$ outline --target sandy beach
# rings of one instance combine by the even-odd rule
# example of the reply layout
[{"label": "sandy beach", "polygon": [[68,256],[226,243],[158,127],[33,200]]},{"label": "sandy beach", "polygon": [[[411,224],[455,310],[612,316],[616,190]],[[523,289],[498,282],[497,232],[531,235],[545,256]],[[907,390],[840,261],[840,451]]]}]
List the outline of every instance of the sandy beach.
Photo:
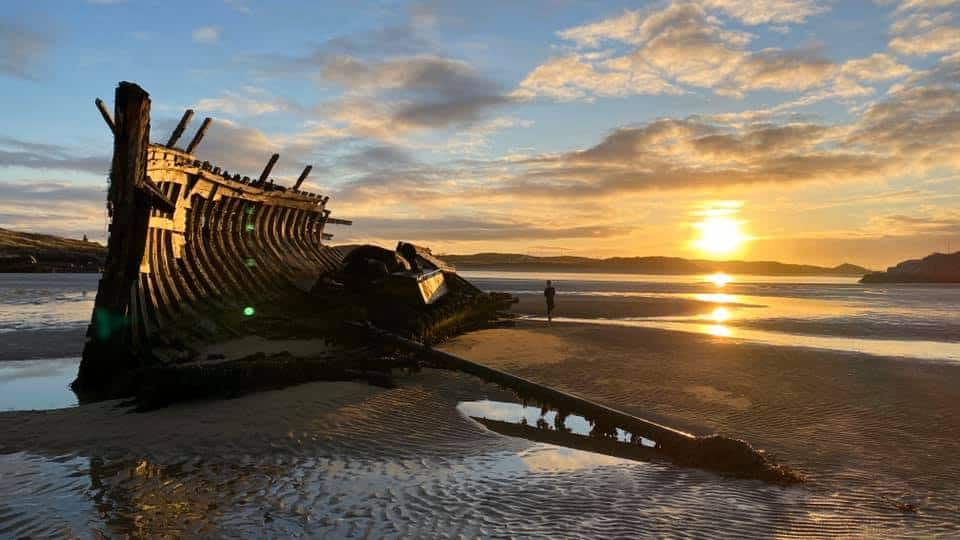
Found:
[{"label": "sandy beach", "polygon": [[808,475],[811,489],[828,491],[856,506],[870,499],[900,501],[918,505],[927,516],[958,526],[956,491],[951,487],[960,475],[960,465],[951,457],[960,452],[960,427],[954,415],[960,395],[960,366],[809,349],[776,347],[666,331],[524,321],[512,329],[485,330],[451,340],[443,349],[662,423],[698,434],[718,433],[745,439]]},{"label": "sandy beach", "polygon": [[[117,400],[58,410],[0,412],[0,492],[18,494],[0,501],[0,536],[110,536],[148,533],[181,536],[259,536],[490,537],[583,537],[700,535],[757,536],[950,536],[960,533],[960,501],[956,494],[960,427],[953,416],[960,396],[960,367],[953,361],[928,361],[806,348],[801,335],[794,346],[776,346],[732,338],[645,328],[519,319],[511,327],[475,331],[446,342],[442,349],[700,436],[716,432],[747,441],[807,476],[807,484],[787,487],[730,478],[661,461],[639,462],[496,434],[463,414],[462,402],[517,402],[514,394],[466,375],[428,369],[398,376],[396,389],[356,383],[313,383],[226,400],[187,402],[141,414]],[[692,315],[703,312],[704,304],[687,298],[568,295],[560,298],[558,315],[577,319]],[[250,335],[209,350],[231,358],[253,347],[315,352],[318,343],[312,339],[268,342]],[[513,309],[519,315],[540,315],[541,297],[525,293]],[[48,340],[49,354],[67,356],[77,340]],[[39,346],[44,329],[24,329],[10,334]]]},{"label": "sandy beach", "polygon": [[[446,537],[452,530],[465,536],[592,536],[668,534],[680,527],[689,532],[722,530],[736,536],[952,534],[960,530],[955,492],[957,432],[949,413],[958,396],[954,367],[935,363],[902,364],[899,360],[733,343],[663,331],[524,323],[510,329],[483,330],[454,339],[443,348],[698,434],[721,432],[746,439],[809,475],[810,483],[795,487],[779,487],[656,462],[635,462],[506,437],[491,432],[456,411],[458,402],[485,399],[514,402],[512,394],[468,376],[432,370],[399,378],[399,388],[385,389],[354,383],[314,383],[230,400],[186,403],[147,413],[133,413],[116,401],[54,411],[0,413],[0,491],[25,483],[45,486],[34,494],[0,501],[0,534],[16,536],[139,530],[175,534],[303,534]],[[903,512],[896,503],[917,504],[918,512]]]}]

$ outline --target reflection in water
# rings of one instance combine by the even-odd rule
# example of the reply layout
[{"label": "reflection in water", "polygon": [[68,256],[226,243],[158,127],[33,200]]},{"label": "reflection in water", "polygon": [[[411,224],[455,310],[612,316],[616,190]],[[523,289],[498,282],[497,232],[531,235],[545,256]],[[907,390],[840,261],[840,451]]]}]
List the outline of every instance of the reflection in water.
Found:
[{"label": "reflection in water", "polygon": [[733,337],[733,332],[731,328],[727,326],[720,324],[716,324],[714,325],[709,325],[705,327],[705,333],[715,336],[720,337]]},{"label": "reflection in water", "polygon": [[76,358],[12,361],[0,362],[0,411],[19,410],[43,410],[76,406],[78,402],[77,397],[69,387],[70,382],[75,378],[80,359]]},{"label": "reflection in water", "polygon": [[617,457],[575,449],[550,446],[537,446],[520,452],[518,456],[531,472],[564,472],[575,471],[603,466],[622,466],[630,461]]},{"label": "reflection in water", "polygon": [[735,279],[731,276],[721,272],[717,272],[715,273],[704,277],[704,281],[712,283],[718,288],[722,288]]},{"label": "reflection in water", "polygon": [[[573,304],[565,302],[563,298],[575,298],[579,310],[588,305],[589,317],[615,318],[665,315],[664,308],[694,318],[698,313],[679,312],[690,309],[704,313],[721,303],[731,308],[732,320],[723,324],[735,326],[734,332],[743,327],[794,334],[798,343],[803,343],[809,335],[878,339],[894,339],[960,343],[960,320],[957,316],[956,305],[960,304],[960,285],[862,285],[853,277],[815,276],[759,276],[739,275],[721,289],[701,276],[624,275],[581,273],[465,272],[481,288],[540,298],[543,278],[553,278],[558,285],[559,298],[557,316],[580,316],[566,311]],[[699,310],[692,306],[683,304],[690,300],[712,304]],[[683,320],[674,318],[666,321],[703,325],[702,320]],[[538,315],[536,311],[525,311],[515,308],[516,313]],[[917,343],[917,350],[926,346],[922,343]],[[529,305],[540,307],[541,301]],[[612,297],[618,302],[607,302]]]},{"label": "reflection in water", "polygon": [[0,274],[0,334],[11,331],[35,329],[65,328],[82,326],[89,321],[99,274]]},{"label": "reflection in water", "polygon": [[626,431],[617,427],[606,426],[599,422],[589,420],[580,415],[514,403],[485,400],[458,403],[458,410],[466,416],[480,420],[490,420],[526,426],[534,426],[539,429],[587,437],[612,439],[618,442],[636,444],[648,448],[656,448],[656,443],[652,440]]},{"label": "reflection in water", "polygon": [[707,293],[705,294],[696,294],[692,297],[698,301],[719,304],[742,303],[736,295],[721,293]]},{"label": "reflection in water", "polygon": [[[752,341],[770,345],[792,347],[802,347],[862,353],[873,355],[912,358],[928,360],[943,360],[960,361],[960,343],[918,340],[871,339],[808,335],[799,335],[782,332],[758,330],[737,326],[735,332],[727,325],[715,325],[692,324],[666,318],[632,319],[599,319],[560,317],[555,316],[551,319],[555,323],[570,323],[660,329],[713,335],[720,337],[731,337],[744,341]],[[522,319],[547,322],[545,317],[523,316]]]},{"label": "reflection in water", "polygon": [[717,307],[709,314],[708,318],[718,323],[722,323],[730,319],[731,313],[727,308],[723,307]]}]

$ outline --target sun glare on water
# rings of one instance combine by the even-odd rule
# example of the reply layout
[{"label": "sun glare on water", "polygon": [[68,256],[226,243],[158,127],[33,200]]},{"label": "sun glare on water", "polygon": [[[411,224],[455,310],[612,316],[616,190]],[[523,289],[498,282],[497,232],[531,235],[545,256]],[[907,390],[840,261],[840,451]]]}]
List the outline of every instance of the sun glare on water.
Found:
[{"label": "sun glare on water", "polygon": [[717,287],[720,288],[724,287],[727,284],[735,280],[733,277],[727,274],[720,272],[716,272],[716,273],[705,276],[704,280],[713,284]]}]

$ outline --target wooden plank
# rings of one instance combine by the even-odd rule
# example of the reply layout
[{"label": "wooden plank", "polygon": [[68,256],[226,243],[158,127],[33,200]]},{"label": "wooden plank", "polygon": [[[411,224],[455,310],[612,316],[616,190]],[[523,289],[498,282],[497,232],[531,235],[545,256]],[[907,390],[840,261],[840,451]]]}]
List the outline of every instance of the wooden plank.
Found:
[{"label": "wooden plank", "polygon": [[108,126],[111,131],[111,133],[116,134],[116,126],[114,121],[109,111],[101,99],[98,98],[94,101],[105,122]]},{"label": "wooden plank", "polygon": [[149,195],[151,202],[151,206],[165,212],[172,213],[176,210],[176,205],[150,177],[145,176],[140,188]]},{"label": "wooden plank", "polygon": [[167,142],[166,146],[170,148],[175,148],[175,145],[184,132],[193,116],[194,112],[192,109],[187,109],[184,113]]},{"label": "wooden plank", "polygon": [[274,153],[271,157],[262,172],[258,180],[257,185],[260,186],[264,185],[277,162],[279,158],[279,154]]},{"label": "wooden plank", "polygon": [[212,122],[212,119],[208,117],[204,119],[204,120],[191,141],[186,148],[185,151],[188,154],[193,154],[193,153],[204,137],[207,130]]},{"label": "wooden plank", "polygon": [[303,183],[309,175],[312,170],[312,165],[306,166],[297,180],[293,188],[294,191],[298,191]]}]

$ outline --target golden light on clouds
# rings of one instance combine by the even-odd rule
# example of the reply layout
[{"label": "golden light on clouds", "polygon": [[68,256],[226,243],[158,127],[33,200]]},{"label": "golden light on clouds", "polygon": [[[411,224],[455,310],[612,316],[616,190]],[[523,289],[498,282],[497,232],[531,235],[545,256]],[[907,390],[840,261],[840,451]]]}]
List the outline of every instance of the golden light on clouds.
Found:
[{"label": "golden light on clouds", "polygon": [[692,224],[697,233],[691,244],[694,249],[708,256],[728,256],[740,251],[750,238],[741,228],[745,222],[736,218],[742,206],[742,201],[719,201],[707,204],[705,208],[694,213],[702,217],[700,221]]}]

